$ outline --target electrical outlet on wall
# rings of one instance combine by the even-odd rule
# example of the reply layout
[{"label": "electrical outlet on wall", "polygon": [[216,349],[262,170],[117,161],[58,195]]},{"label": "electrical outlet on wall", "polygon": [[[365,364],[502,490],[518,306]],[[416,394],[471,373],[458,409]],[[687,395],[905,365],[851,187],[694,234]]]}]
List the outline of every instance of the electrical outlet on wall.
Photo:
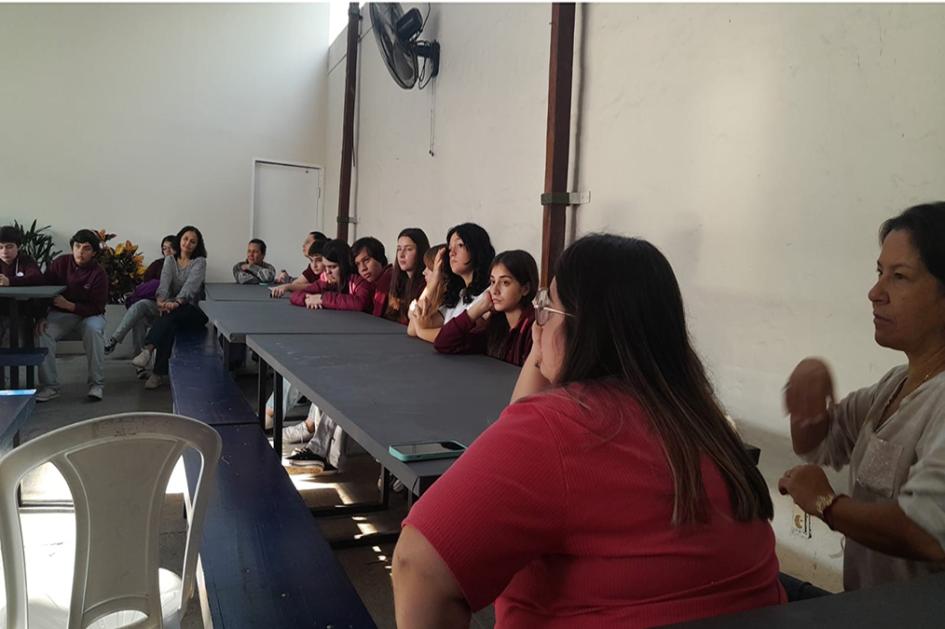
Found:
[{"label": "electrical outlet on wall", "polygon": [[812,535],[811,516],[801,509],[795,504],[792,511],[792,524],[791,529],[792,533],[805,539],[811,539]]}]

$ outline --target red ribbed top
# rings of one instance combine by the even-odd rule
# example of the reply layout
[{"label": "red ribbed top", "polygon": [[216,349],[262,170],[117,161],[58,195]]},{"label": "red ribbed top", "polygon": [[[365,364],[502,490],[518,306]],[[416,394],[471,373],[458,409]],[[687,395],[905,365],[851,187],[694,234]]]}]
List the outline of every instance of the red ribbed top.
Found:
[{"label": "red ribbed top", "polygon": [[497,628],[557,628],[650,627],[785,602],[779,580],[774,533],[767,521],[736,522],[733,517],[728,491],[715,465],[705,458],[701,466],[712,514],[708,524],[672,528],[673,482],[661,445],[633,397],[604,384],[574,386],[532,397],[508,407],[501,416],[415,505],[404,522],[422,532],[446,562],[474,611],[496,601]]}]

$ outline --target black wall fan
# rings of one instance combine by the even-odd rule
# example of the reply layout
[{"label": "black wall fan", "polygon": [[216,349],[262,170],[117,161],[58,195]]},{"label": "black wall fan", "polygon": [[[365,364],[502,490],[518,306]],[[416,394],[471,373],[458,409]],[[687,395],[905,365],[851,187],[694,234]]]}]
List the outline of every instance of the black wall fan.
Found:
[{"label": "black wall fan", "polygon": [[[371,2],[370,9],[374,33],[382,57],[391,75],[397,84],[405,89],[412,89],[419,81],[419,88],[423,89],[438,73],[439,67],[440,47],[437,41],[423,41],[418,39],[425,24],[418,9],[412,8],[405,14],[399,3],[377,3]],[[419,59],[423,59],[422,66]]]}]

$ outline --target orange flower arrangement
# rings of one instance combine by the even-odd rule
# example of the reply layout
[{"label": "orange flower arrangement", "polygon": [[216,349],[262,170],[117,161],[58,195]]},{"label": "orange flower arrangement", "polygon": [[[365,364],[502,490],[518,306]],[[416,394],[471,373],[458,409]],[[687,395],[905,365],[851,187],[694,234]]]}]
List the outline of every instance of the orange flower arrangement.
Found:
[{"label": "orange flower arrangement", "polygon": [[143,255],[138,253],[138,246],[128,240],[113,247],[107,243],[117,236],[102,229],[97,232],[102,244],[98,260],[105,270],[109,281],[109,303],[123,304],[126,298],[141,281],[145,271]]}]

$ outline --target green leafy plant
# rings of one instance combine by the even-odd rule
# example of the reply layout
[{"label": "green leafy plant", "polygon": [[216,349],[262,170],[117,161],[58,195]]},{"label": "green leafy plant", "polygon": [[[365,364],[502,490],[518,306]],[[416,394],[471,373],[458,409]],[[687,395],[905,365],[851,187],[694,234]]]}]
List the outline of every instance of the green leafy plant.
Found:
[{"label": "green leafy plant", "polygon": [[109,303],[122,304],[128,296],[141,281],[145,271],[143,260],[143,255],[138,253],[138,246],[128,240],[113,247],[107,243],[116,236],[103,229],[97,232],[102,244],[98,259],[105,271],[109,281]]},{"label": "green leafy plant", "polygon": [[53,250],[53,238],[51,234],[45,232],[50,229],[49,225],[37,229],[37,221],[34,220],[28,230],[14,219],[12,226],[22,234],[22,242],[20,246],[20,250],[34,259],[41,268],[45,269],[54,258],[62,253],[60,250]]}]

